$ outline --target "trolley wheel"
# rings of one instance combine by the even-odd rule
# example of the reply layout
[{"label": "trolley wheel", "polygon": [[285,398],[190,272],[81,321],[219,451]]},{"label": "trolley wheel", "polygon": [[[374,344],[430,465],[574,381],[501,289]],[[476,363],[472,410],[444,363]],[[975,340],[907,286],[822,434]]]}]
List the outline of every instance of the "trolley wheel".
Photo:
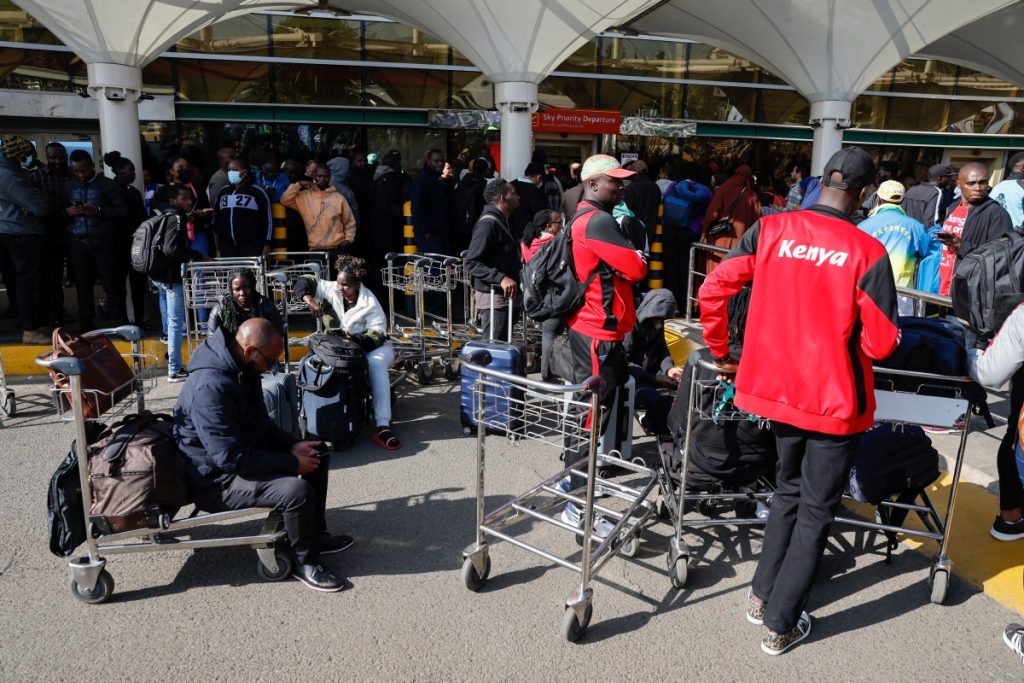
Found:
[{"label": "trolley wheel", "polygon": [[583,638],[588,629],[592,614],[592,605],[588,603],[585,610],[583,623],[579,621],[575,611],[572,607],[566,607],[563,617],[562,624],[562,633],[566,640],[574,643]]},{"label": "trolley wheel", "polygon": [[444,376],[446,380],[450,381],[454,381],[460,378],[460,370],[454,364],[450,362],[446,362],[443,367]]},{"label": "trolley wheel", "polygon": [[471,436],[476,431],[471,427],[467,426],[463,426],[462,431],[464,436]]},{"label": "trolley wheel", "polygon": [[667,503],[663,497],[658,496],[655,502],[655,513],[658,518],[663,521],[670,521],[670,510]]},{"label": "trolley wheel", "polygon": [[275,552],[276,568],[272,570],[267,568],[262,561],[257,560],[257,573],[260,579],[269,582],[276,582],[281,581],[290,577],[294,568],[294,562],[291,555],[286,552]]},{"label": "trolley wheel", "polygon": [[639,554],[641,540],[639,531],[638,533],[625,542],[620,545],[619,552],[623,557],[634,558]]},{"label": "trolley wheel", "polygon": [[934,604],[943,604],[947,593],[949,576],[948,571],[944,569],[934,569],[930,575],[929,582],[931,591],[930,596],[930,601]]},{"label": "trolley wheel", "polygon": [[689,555],[681,555],[676,558],[669,571],[669,577],[673,586],[678,589],[684,588],[688,578],[688,567]]},{"label": "trolley wheel", "polygon": [[431,363],[427,362],[422,362],[416,366],[416,373],[417,381],[423,386],[431,383],[433,376],[433,367]]},{"label": "trolley wheel", "polygon": [[0,405],[0,410],[6,417],[11,418],[15,416],[16,412],[16,398],[13,390],[8,389],[4,394],[2,402]]},{"label": "trolley wheel", "polygon": [[113,593],[115,585],[113,577],[105,570],[101,570],[95,587],[90,591],[80,586],[76,580],[72,580],[71,585],[71,591],[76,598],[88,604],[101,604],[109,600]]},{"label": "trolley wheel", "polygon": [[706,517],[710,517],[715,512],[716,506],[715,501],[708,499],[702,499],[697,502],[697,509],[700,514]]},{"label": "trolley wheel", "polygon": [[471,558],[465,557],[461,573],[464,584],[468,590],[475,592],[480,590],[487,581],[491,567],[489,556],[485,556],[484,569],[483,573],[479,575]]}]

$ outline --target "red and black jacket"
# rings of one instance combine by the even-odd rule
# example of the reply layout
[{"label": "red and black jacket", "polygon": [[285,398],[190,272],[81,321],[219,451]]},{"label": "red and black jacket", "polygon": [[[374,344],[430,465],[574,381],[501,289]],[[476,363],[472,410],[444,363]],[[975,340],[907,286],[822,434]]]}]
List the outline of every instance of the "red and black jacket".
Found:
[{"label": "red and black jacket", "polygon": [[808,430],[837,436],[862,432],[872,425],[875,406],[871,359],[882,359],[892,354],[898,343],[897,311],[894,281],[887,253],[881,242],[856,228],[846,215],[817,204],[812,209],[763,217],[748,231],[707,278],[698,293],[704,339],[716,357],[728,355],[727,301],[753,278],[743,355],[736,378],[736,405],[748,412]]},{"label": "red and black jacket", "polygon": [[641,281],[646,275],[647,265],[642,254],[626,238],[619,229],[609,207],[592,200],[583,200],[578,207],[576,215],[567,229],[571,230],[573,257],[578,279],[584,283],[596,268],[598,273],[586,290],[583,307],[567,319],[568,326],[579,333],[599,341],[621,341],[634,326],[636,318],[635,303],[632,284]]}]

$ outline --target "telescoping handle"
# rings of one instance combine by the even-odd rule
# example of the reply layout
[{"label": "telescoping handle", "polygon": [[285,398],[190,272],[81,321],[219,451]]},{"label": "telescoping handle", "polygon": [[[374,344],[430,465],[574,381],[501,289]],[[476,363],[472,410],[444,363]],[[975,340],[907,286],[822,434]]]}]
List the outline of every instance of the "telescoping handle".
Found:
[{"label": "telescoping handle", "polygon": [[[489,331],[490,341],[494,343],[494,324],[495,292],[501,290],[501,286],[496,284],[491,284],[491,289],[490,293],[491,305],[489,313],[490,322]],[[511,344],[512,342],[513,330],[514,298],[508,298],[508,315],[507,338],[506,343]]]}]

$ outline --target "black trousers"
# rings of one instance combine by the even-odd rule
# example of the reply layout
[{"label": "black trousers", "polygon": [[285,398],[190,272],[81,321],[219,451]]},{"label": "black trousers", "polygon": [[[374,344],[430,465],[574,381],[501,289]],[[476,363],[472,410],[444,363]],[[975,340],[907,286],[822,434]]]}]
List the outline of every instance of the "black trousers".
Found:
[{"label": "black trousers", "polygon": [[74,265],[77,298],[81,328],[85,332],[94,327],[95,319],[94,284],[98,275],[107,298],[107,303],[113,323],[120,324],[126,321],[126,291],[124,275],[118,261],[118,241],[114,239],[72,238],[69,244],[71,260]]},{"label": "black trousers", "polygon": [[319,550],[319,533],[326,530],[325,510],[330,456],[324,456],[318,469],[302,478],[282,475],[259,475],[248,477],[235,476],[224,487],[213,487],[193,490],[193,494],[197,505],[208,512],[216,512],[254,507],[271,507],[282,512],[283,520],[289,543],[298,564],[316,562]]},{"label": "black trousers", "polygon": [[[628,380],[628,365],[624,349],[621,341],[601,341],[593,339],[570,328],[568,332],[569,346],[572,357],[572,368],[573,376],[565,379],[574,384],[582,383],[590,377],[597,375],[606,381],[600,396],[600,402],[603,408],[601,423],[597,425],[590,424],[592,417],[588,411],[578,416],[579,419],[588,423],[591,429],[598,429],[602,435],[608,426],[610,411],[619,388],[625,385]],[[584,443],[575,448],[567,448],[564,452],[565,465],[570,466],[587,459],[589,452],[589,443]],[[585,479],[574,474],[571,478],[571,484],[574,489],[585,484]]]},{"label": "black trousers", "polygon": [[[1024,369],[1020,369],[1012,377],[1010,383],[1010,397],[1007,429],[997,451],[997,466],[1000,496],[1000,510],[1011,510],[1024,507],[1024,489],[1016,466],[1015,447],[1018,436],[1017,419],[1024,404]],[[971,419],[969,414],[965,419]]]},{"label": "black trousers", "polygon": [[43,237],[34,235],[5,235],[0,235],[0,245],[10,256],[14,269],[14,279],[7,283],[9,295],[12,288],[11,282],[16,282],[13,292],[23,332],[41,327],[42,321],[37,319],[39,313],[40,277],[39,263],[42,251]]},{"label": "black trousers", "polygon": [[237,244],[228,238],[220,237],[217,242],[221,257],[240,258],[261,256],[266,243],[262,240],[248,243]]},{"label": "black trousers", "polygon": [[65,320],[64,301],[64,271],[65,261],[68,256],[68,246],[66,241],[49,238],[44,242],[40,259],[40,312],[38,317],[43,324],[63,324]]},{"label": "black trousers", "polygon": [[566,329],[566,323],[560,318],[552,318],[541,322],[542,337],[541,358],[541,376],[544,381],[549,381],[552,372],[551,367],[551,359],[553,346],[555,341]]},{"label": "black trousers", "polygon": [[777,633],[783,633],[795,627],[808,599],[826,543],[829,529],[847,482],[849,472],[861,435],[835,436],[804,430],[778,422],[773,422],[778,450],[776,489],[773,495],[760,558],[752,583],[753,594],[767,602],[763,623]]},{"label": "black trousers", "polygon": [[664,286],[672,292],[676,299],[679,310],[685,314],[686,308],[689,304],[686,300],[689,279],[690,257],[690,247],[697,240],[698,236],[687,228],[665,228],[663,235],[663,242]]},{"label": "black trousers", "polygon": [[146,275],[131,268],[130,257],[132,239],[122,242],[118,250],[117,256],[122,272],[122,277],[126,277],[129,288],[133,312],[131,320],[136,324],[142,324],[145,320],[145,302],[149,287],[148,279]]}]

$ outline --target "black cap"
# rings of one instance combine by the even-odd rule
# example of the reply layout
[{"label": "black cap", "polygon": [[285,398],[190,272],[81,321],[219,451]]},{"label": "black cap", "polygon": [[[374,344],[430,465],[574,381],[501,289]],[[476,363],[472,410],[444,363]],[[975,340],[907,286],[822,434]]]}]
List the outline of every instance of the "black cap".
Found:
[{"label": "black cap", "polygon": [[[823,185],[839,189],[860,189],[873,182],[876,174],[876,167],[870,156],[862,149],[858,147],[847,147],[835,153],[825,165],[821,181]],[[831,175],[837,172],[842,174],[842,181],[831,182]]]},{"label": "black cap", "polygon": [[930,167],[928,173],[928,179],[936,179],[944,177],[956,176],[956,172],[951,165],[944,164],[937,164]]},{"label": "black cap", "polygon": [[386,164],[390,163],[394,161],[401,161],[401,154],[398,150],[392,149],[385,154],[382,160]]}]

